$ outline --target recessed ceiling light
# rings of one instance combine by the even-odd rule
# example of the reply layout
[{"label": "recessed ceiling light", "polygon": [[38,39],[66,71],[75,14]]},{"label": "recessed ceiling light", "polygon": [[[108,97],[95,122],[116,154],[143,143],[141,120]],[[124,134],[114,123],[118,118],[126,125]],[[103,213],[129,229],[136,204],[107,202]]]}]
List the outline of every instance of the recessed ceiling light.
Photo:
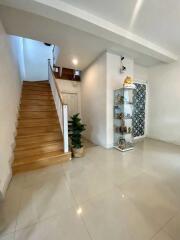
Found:
[{"label": "recessed ceiling light", "polygon": [[78,63],[78,59],[77,58],[73,58],[75,59],[72,59],[72,63],[75,65],[79,64]]}]

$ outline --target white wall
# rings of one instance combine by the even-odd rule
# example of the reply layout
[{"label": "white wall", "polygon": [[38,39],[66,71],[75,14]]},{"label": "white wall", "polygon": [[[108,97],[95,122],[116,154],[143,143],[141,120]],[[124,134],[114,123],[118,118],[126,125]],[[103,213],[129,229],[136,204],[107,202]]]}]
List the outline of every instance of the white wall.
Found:
[{"label": "white wall", "polygon": [[73,93],[77,94],[78,98],[78,111],[80,114],[81,116],[81,82],[66,80],[61,79],[57,79],[56,81],[58,85],[59,89],[62,93]]},{"label": "white wall", "polygon": [[81,87],[82,105],[82,118],[84,123],[87,124],[87,128],[85,132],[85,137],[94,143],[106,147],[106,137],[107,139],[106,132],[106,54],[103,54],[97,59],[83,72],[82,77]]},{"label": "white wall", "polygon": [[134,81],[138,83],[148,83],[148,68],[135,64],[134,65]]},{"label": "white wall", "polygon": [[8,37],[5,32],[0,21],[0,195],[4,194],[11,177],[11,163],[13,155],[13,149],[15,137],[16,129],[17,116],[21,90],[21,83],[20,79],[18,66],[17,59],[15,56],[20,50],[17,43],[13,41],[13,39]]},{"label": "white wall", "polygon": [[38,41],[33,40],[24,38],[23,41],[24,52],[25,72],[25,80],[28,81],[35,81],[48,80],[48,59],[52,59],[52,50],[53,46],[47,46],[43,43]]},{"label": "white wall", "polygon": [[120,56],[115,54],[109,53],[107,53],[107,90],[106,88],[107,94],[107,110],[106,108],[107,127],[106,132],[107,130],[107,140],[106,147],[109,147],[107,148],[113,147],[113,103],[114,99],[113,91],[122,87],[123,86],[123,82],[127,75],[133,77],[134,71],[134,64],[133,59],[127,58],[125,57],[124,61],[123,62],[124,66],[126,66],[126,70],[124,73],[120,73]]},{"label": "white wall", "polygon": [[20,37],[11,35],[9,37],[10,43],[15,59],[16,68],[18,69],[21,80],[22,82],[25,78],[25,69],[24,56],[23,39],[24,38]]},{"label": "white wall", "polygon": [[133,60],[125,57],[124,64],[127,69],[126,73],[120,74],[120,56],[115,54],[109,53],[104,53],[87,68],[82,77],[82,111],[83,121],[87,124],[86,137],[94,143],[103,146],[107,148],[113,147],[113,92],[114,90],[122,87],[123,82],[124,78],[128,75],[133,76]]},{"label": "white wall", "polygon": [[149,69],[149,121],[148,136],[152,138],[158,139],[176,144],[180,144],[180,84],[180,61],[175,63],[157,66]]}]

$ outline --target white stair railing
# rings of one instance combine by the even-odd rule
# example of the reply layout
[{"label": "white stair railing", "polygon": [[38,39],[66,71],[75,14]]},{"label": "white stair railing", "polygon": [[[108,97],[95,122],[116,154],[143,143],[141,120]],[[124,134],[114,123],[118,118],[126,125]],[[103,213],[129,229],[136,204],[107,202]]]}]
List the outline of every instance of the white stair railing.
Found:
[{"label": "white stair railing", "polygon": [[68,152],[69,151],[68,136],[68,108],[67,104],[64,104],[63,101],[60,90],[58,88],[54,74],[52,68],[50,61],[49,59],[48,62],[48,70],[49,80],[55,104],[57,113],[59,120],[60,125],[63,136],[64,142],[64,152]]}]

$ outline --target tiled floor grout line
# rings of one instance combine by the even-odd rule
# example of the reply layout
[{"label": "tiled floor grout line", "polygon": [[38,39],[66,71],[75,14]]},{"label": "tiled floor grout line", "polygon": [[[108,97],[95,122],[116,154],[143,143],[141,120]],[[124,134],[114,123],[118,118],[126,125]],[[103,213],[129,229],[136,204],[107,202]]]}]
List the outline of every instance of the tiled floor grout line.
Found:
[{"label": "tiled floor grout line", "polygon": [[[84,219],[83,216],[80,216],[81,221],[87,232],[91,240],[93,240],[93,239],[88,229]],[[73,197],[73,199],[75,200],[77,207],[79,203],[78,202],[76,199],[76,198],[70,186],[69,187],[69,188]]]},{"label": "tiled floor grout line", "polygon": [[[90,233],[84,220],[83,216],[80,216],[81,221],[86,230],[86,231],[88,234],[91,240],[93,240],[93,239]],[[77,207],[79,204],[72,190],[70,185],[67,180],[66,179],[68,186],[71,192],[73,198],[76,204]],[[63,171],[65,176],[65,180],[66,178],[66,176],[64,170],[65,172],[64,168]]]},{"label": "tiled floor grout line", "polygon": [[89,236],[91,240],[94,240],[88,228],[84,218],[85,217],[81,216],[81,220]]},{"label": "tiled floor grout line", "polygon": [[[169,218],[165,224],[162,225],[164,226],[161,226],[159,230],[152,236],[153,237],[148,240],[153,240],[153,238],[157,235],[159,234],[157,233],[160,233],[164,228],[176,215],[175,213],[175,215]],[[172,236],[169,236],[169,234],[167,235],[173,240]],[[165,232],[166,232],[167,231],[165,231]]]}]

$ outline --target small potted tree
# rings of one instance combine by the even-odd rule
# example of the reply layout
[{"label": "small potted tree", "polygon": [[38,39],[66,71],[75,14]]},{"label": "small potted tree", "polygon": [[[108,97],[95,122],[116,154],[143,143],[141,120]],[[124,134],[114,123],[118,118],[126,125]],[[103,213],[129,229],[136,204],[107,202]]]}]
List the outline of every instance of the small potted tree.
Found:
[{"label": "small potted tree", "polygon": [[79,112],[78,114],[74,114],[71,118],[72,119],[68,121],[69,137],[71,140],[71,144],[73,157],[82,157],[84,152],[84,150],[81,139],[82,137],[82,133],[85,129],[85,124],[83,124],[81,123],[81,119],[79,117]]}]

